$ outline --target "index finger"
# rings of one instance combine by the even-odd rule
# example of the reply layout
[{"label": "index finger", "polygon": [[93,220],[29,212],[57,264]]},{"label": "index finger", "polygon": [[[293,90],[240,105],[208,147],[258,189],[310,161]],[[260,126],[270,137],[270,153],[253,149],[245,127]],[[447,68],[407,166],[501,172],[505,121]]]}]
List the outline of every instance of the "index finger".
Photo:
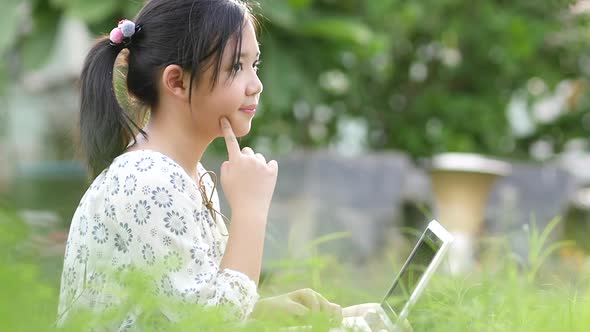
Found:
[{"label": "index finger", "polygon": [[227,118],[223,117],[220,120],[220,124],[225,141],[228,153],[228,156],[230,160],[236,157],[240,152],[240,148],[235,135],[229,122]]}]

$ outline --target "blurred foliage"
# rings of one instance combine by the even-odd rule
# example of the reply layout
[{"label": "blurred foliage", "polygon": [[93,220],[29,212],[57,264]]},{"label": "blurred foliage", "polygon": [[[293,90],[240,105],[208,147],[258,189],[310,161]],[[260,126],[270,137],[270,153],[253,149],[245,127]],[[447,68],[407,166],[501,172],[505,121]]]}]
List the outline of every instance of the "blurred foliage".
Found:
[{"label": "blurred foliage", "polygon": [[[584,97],[590,70],[588,15],[572,15],[570,8],[573,0],[524,0],[506,1],[426,0],[418,1],[396,0],[261,0],[257,9],[262,21],[260,36],[263,51],[261,73],[265,90],[252,134],[242,141],[261,150],[288,151],[294,147],[312,147],[332,145],[349,135],[350,123],[359,127],[366,148],[404,150],[417,157],[445,151],[479,152],[493,155],[528,158],[532,146],[539,141],[547,141],[553,149],[560,150],[571,138],[590,137],[589,99]],[[107,33],[121,17],[133,17],[143,1],[89,0],[4,0],[1,6],[8,19],[0,20],[0,54],[6,57],[16,54],[17,67],[26,70],[41,65],[55,37],[57,23],[62,15],[73,15],[84,20],[94,34]],[[523,133],[513,132],[506,109],[514,95],[525,96],[527,116],[535,128]],[[575,83],[562,104],[556,106],[558,115],[547,121],[534,114],[542,111],[543,102],[551,99],[563,81]],[[33,20],[21,22],[14,17],[23,17],[23,12],[29,12]],[[9,77],[8,68],[0,64],[0,76]]]},{"label": "blurred foliage", "polygon": [[[455,0],[409,1],[393,0],[371,1],[269,1],[262,1],[261,8],[269,23],[262,35],[264,62],[262,76],[267,88],[263,100],[267,111],[263,116],[272,126],[255,126],[256,137],[285,135],[306,146],[329,143],[337,133],[337,121],[344,117],[363,119],[368,127],[368,145],[375,149],[391,148],[404,150],[415,156],[424,156],[443,151],[473,151],[503,156],[527,157],[532,144],[548,135],[558,148],[571,137],[588,137],[589,125],[581,126],[581,121],[590,105],[586,99],[579,98],[576,105],[572,102],[558,121],[537,126],[536,130],[520,137],[513,133],[506,115],[506,108],[514,93],[524,89],[532,78],[539,78],[548,89],[543,95],[531,96],[530,104],[545,97],[561,80],[585,77],[579,65],[587,47],[587,18],[568,14],[569,1],[491,1],[479,2]],[[319,17],[324,29],[315,29]],[[317,124],[327,130],[324,138]],[[358,34],[347,33],[347,25]]]},{"label": "blurred foliage", "polygon": [[[532,224],[527,243],[533,254],[523,261],[513,255],[507,235],[488,240],[483,248],[480,268],[469,275],[453,277],[441,272],[436,274],[408,318],[416,331],[587,331],[590,321],[590,261],[571,259],[555,260],[554,245],[545,241],[557,222],[553,221],[546,229],[538,229]],[[0,320],[5,331],[58,331],[54,326],[57,316],[57,299],[59,292],[59,270],[46,268],[42,262],[54,258],[38,256],[46,248],[31,245],[33,228],[26,225],[14,211],[0,201],[0,291]],[[323,238],[309,244],[312,255],[305,259],[277,261],[276,269],[261,283],[260,292],[265,297],[310,286],[331,300],[344,306],[367,302],[379,301],[400,266],[389,261],[396,253],[388,251],[360,271],[357,264],[346,266],[334,261],[333,257],[319,254],[317,247],[336,238]],[[101,312],[78,312],[60,331],[87,331],[90,324],[102,321],[121,320],[133,305],[140,302],[145,309],[139,324],[146,324],[141,331],[168,330],[172,327],[162,320],[156,308],[165,307],[187,318],[173,326],[173,331],[276,331],[286,326],[297,325],[313,326],[312,331],[328,331],[331,325],[325,314],[297,319],[276,314],[267,319],[236,325],[224,319],[224,308],[207,310],[176,301],[172,298],[156,296],[149,292],[149,275],[129,269],[114,275],[128,285],[129,301]]]},{"label": "blurred foliage", "polygon": [[[2,300],[0,300],[0,319],[3,329],[14,331],[46,331],[54,319],[56,306],[55,297],[55,278],[49,277],[40,271],[40,259],[34,257],[39,255],[28,246],[27,238],[30,231],[26,224],[21,221],[13,210],[6,208],[6,204],[0,200],[0,290],[2,294]],[[48,283],[46,279],[52,279],[53,283]]]}]

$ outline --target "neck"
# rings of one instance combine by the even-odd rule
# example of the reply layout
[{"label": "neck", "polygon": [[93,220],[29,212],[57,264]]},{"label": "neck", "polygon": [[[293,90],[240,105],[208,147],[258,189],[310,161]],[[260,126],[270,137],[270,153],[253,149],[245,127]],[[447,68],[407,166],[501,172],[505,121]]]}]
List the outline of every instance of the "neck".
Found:
[{"label": "neck", "polygon": [[[176,162],[192,177],[198,181],[197,165],[200,161],[208,145],[212,142],[213,138],[202,137],[189,128],[191,122],[180,122],[168,115],[164,116],[157,116],[167,110],[159,110],[151,114],[150,119],[147,125],[144,129],[147,135],[147,141],[140,133],[137,138],[137,144],[131,149],[148,149],[160,152],[171,158]],[[188,126],[178,125],[184,123]]]}]

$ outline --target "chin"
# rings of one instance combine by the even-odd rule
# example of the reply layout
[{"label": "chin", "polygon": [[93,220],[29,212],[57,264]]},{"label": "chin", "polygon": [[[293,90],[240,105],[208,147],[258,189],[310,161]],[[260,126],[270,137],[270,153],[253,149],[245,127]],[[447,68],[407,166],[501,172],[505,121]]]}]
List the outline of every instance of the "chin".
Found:
[{"label": "chin", "polygon": [[251,118],[247,119],[245,119],[241,117],[231,117],[230,120],[231,125],[236,137],[241,137],[245,136],[250,132],[251,128],[252,119]]},{"label": "chin", "polygon": [[233,128],[236,137],[242,137],[247,135],[250,131],[251,127],[249,123],[247,125],[239,126],[239,127],[237,126]]}]

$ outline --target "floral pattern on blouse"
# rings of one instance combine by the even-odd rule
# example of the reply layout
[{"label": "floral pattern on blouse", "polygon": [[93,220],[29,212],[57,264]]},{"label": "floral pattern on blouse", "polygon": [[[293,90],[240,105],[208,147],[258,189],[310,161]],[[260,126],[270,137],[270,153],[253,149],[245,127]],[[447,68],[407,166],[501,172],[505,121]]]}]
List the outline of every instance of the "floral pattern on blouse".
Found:
[{"label": "floral pattern on blouse", "polygon": [[[229,269],[220,270],[219,266],[225,249],[228,233],[222,218],[212,219],[201,198],[197,185],[180,166],[168,157],[158,152],[147,150],[126,152],[115,159],[112,164],[95,179],[83,197],[73,217],[66,246],[59,301],[58,324],[64,323],[77,309],[104,310],[125,303],[124,292],[125,285],[117,276],[120,271],[148,271],[153,285],[153,293],[159,296],[174,297],[186,304],[199,304],[208,306],[229,305],[240,319],[246,319],[258,298],[256,284],[243,273]],[[141,308],[134,308],[123,321],[116,323],[119,330],[126,330],[141,316]],[[214,187],[210,177],[206,175],[203,180],[209,198]],[[162,306],[161,312],[171,320],[179,318]],[[219,200],[215,191],[213,197],[214,208],[219,212]],[[199,163],[198,174],[203,174],[207,171]]]}]

